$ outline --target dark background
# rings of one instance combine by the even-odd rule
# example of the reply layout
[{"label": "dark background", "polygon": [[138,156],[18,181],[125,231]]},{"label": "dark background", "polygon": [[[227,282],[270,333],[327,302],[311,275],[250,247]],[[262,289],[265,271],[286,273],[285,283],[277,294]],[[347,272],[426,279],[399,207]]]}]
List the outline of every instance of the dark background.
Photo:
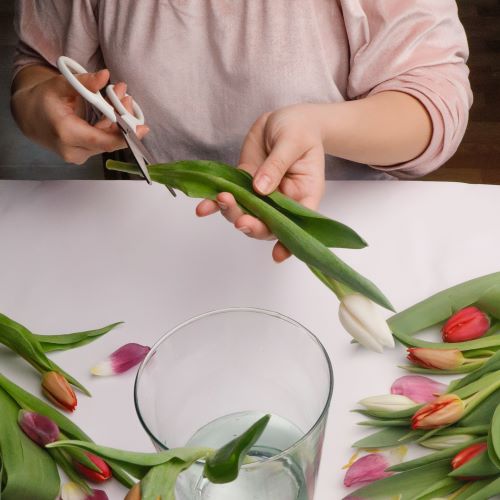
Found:
[{"label": "dark background", "polygon": [[[457,181],[476,183],[500,184],[500,0],[458,0],[460,15],[468,35],[471,53],[469,64],[471,71],[471,80],[475,101],[471,111],[469,126],[463,142],[455,156],[437,171],[425,178],[432,180]],[[10,115],[9,104],[9,95],[11,59],[15,42],[15,37],[12,26],[14,0],[0,0],[0,178],[104,178],[100,158],[91,159],[85,166],[67,165],[55,155],[32,144],[18,131]]]}]

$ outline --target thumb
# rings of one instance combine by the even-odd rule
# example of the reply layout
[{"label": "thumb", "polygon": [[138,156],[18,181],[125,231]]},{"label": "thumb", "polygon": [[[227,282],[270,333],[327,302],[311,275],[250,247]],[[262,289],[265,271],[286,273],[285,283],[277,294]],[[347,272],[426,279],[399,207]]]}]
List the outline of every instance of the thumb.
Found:
[{"label": "thumb", "polygon": [[104,69],[93,73],[88,73],[76,76],[79,80],[86,88],[92,92],[96,92],[100,90],[108,83],[110,76],[108,69]]},{"label": "thumb", "polygon": [[274,146],[268,156],[262,164],[257,170],[254,176],[254,180],[253,184],[256,191],[263,195],[271,194],[279,185],[282,179],[288,170],[297,160],[303,156],[305,152],[296,141],[292,141],[285,139],[280,139]]}]

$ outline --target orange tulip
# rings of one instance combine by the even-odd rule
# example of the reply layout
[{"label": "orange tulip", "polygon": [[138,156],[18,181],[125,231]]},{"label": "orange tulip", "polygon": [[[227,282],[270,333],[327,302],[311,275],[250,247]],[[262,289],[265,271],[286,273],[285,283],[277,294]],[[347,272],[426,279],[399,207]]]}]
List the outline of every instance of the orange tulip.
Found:
[{"label": "orange tulip", "polygon": [[74,411],[77,405],[77,398],[73,390],[64,376],[58,372],[52,371],[44,374],[42,378],[42,391],[47,398],[52,402],[63,409],[70,411]]},{"label": "orange tulip", "polygon": [[448,370],[456,369],[463,365],[465,361],[465,358],[460,350],[456,349],[442,349],[420,348],[408,348],[408,354],[407,359],[413,363],[426,368]]},{"label": "orange tulip", "polygon": [[427,404],[415,413],[412,418],[412,429],[434,429],[457,422],[463,416],[465,409],[465,402],[455,394],[446,394],[437,398],[432,402]]}]

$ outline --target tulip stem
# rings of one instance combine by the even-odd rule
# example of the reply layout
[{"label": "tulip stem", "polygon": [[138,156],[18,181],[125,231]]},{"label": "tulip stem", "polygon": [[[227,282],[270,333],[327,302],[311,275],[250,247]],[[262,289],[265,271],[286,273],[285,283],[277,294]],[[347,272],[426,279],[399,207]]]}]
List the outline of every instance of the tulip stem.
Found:
[{"label": "tulip stem", "polygon": [[468,414],[474,409],[478,406],[488,397],[499,389],[500,389],[500,380],[492,384],[484,389],[479,391],[474,395],[464,401],[465,405],[465,410],[464,415]]}]

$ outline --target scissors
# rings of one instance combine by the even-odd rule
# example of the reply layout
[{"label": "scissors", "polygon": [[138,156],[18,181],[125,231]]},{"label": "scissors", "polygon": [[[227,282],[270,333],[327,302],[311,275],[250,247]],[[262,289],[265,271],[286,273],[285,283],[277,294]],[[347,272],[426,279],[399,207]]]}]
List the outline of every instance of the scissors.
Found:
[{"label": "scissors", "polygon": [[[137,102],[133,100],[133,114],[128,111],[123,105],[114,90],[114,85],[111,84],[106,87],[106,94],[110,102],[108,102],[100,92],[93,92],[89,90],[77,79],[75,75],[84,74],[89,73],[81,65],[72,59],[66,56],[60,56],[57,62],[58,69],[75,90],[95,108],[99,111],[113,123],[116,123],[123,135],[138,164],[140,170],[145,180],[150,184],[152,183],[147,167],[147,165],[154,163],[152,155],[142,143],[136,133],[137,126],[145,123],[143,111]],[[175,198],[176,194],[172,188],[168,187],[169,190]]]}]

